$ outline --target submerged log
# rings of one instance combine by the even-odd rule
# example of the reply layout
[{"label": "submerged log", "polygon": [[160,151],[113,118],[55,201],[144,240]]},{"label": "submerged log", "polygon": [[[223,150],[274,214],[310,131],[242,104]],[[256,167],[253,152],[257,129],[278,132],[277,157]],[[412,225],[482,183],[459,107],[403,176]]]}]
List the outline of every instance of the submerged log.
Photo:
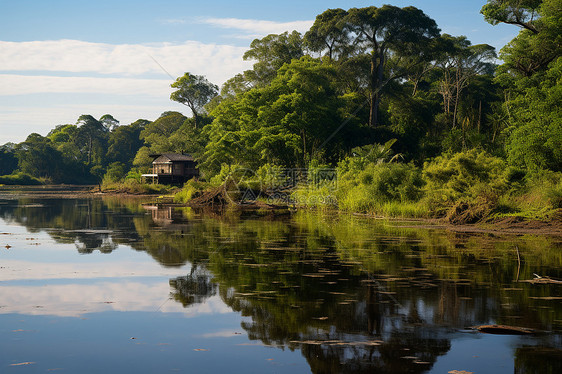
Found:
[{"label": "submerged log", "polygon": [[475,326],[471,328],[479,331],[479,332],[491,334],[512,335],[528,335],[536,333],[536,331],[532,329],[528,328],[512,326],[504,325],[482,325],[478,326]]}]

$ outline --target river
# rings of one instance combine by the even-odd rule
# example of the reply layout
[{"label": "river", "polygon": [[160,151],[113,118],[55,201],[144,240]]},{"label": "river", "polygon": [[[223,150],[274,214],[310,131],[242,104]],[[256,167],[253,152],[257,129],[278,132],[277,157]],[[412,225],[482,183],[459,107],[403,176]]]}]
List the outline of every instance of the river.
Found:
[{"label": "river", "polygon": [[[51,371],[74,373],[163,373],[167,372],[226,373],[558,373],[562,372],[562,285],[529,283],[536,275],[562,279],[562,238],[546,236],[459,233],[422,226],[420,222],[390,221],[342,214],[300,211],[275,216],[266,212],[196,212],[191,209],[152,205],[141,199],[68,197],[15,193],[0,193],[0,372],[37,373]],[[533,329],[532,335],[485,334],[470,327],[497,324]]]}]

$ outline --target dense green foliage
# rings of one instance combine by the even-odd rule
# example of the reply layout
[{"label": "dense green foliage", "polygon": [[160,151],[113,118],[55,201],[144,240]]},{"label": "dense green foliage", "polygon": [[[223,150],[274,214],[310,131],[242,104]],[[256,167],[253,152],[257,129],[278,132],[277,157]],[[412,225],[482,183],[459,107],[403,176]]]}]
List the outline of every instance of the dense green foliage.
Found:
[{"label": "dense green foliage", "polygon": [[[85,114],[74,124],[56,126],[46,137],[32,133],[25,142],[0,147],[0,175],[22,172],[36,178],[65,183],[140,183],[139,174],[149,169],[153,154],[167,152],[188,152],[198,160],[204,179],[220,185],[234,172],[252,173],[250,184],[271,190],[277,186],[268,182],[284,170],[307,169],[310,176],[322,168],[331,168],[339,180],[320,185],[300,182],[293,195],[304,205],[335,204],[345,210],[431,216],[484,205],[489,212],[521,214],[540,188],[549,192],[536,199],[536,210],[557,209],[562,167],[562,13],[558,0],[489,0],[480,11],[490,24],[506,23],[521,28],[519,35],[499,51],[500,66],[495,49],[487,44],[473,45],[465,36],[441,35],[436,22],[416,7],[376,6],[348,9],[329,9],[318,15],[310,30],[303,35],[295,31],[254,40],[243,57],[254,62],[253,68],[228,80],[220,90],[202,76],[186,73],[173,82],[171,99],[189,106],[192,118],[177,112],[165,112],[155,121],[140,120],[124,126],[109,114],[97,119]],[[185,201],[201,185],[189,185],[179,199]]]},{"label": "dense green foliage", "polygon": [[267,163],[273,163],[289,167],[304,166],[309,159],[321,157],[331,160],[336,160],[338,155],[350,146],[349,142],[358,135],[360,130],[357,121],[352,122],[327,148],[324,143],[338,128],[345,119],[348,101],[338,93],[336,68],[307,57],[303,57],[283,66],[269,85],[255,88],[241,94],[234,99],[226,99],[210,113],[215,119],[208,127],[209,140],[203,156],[204,164],[209,170],[218,171],[223,163],[238,163],[254,170]]},{"label": "dense green foliage", "polygon": [[16,170],[18,164],[18,160],[15,154],[14,144],[9,143],[4,145],[0,146],[0,175],[6,175],[10,174]]}]

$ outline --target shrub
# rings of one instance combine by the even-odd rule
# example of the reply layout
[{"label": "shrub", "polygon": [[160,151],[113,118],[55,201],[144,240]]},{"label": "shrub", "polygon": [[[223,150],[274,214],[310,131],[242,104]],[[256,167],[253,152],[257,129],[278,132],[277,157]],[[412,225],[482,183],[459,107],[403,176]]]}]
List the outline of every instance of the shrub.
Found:
[{"label": "shrub", "polygon": [[33,177],[28,174],[19,172],[11,175],[0,176],[0,184],[13,185],[39,185],[44,184],[37,178]]},{"label": "shrub", "polygon": [[135,181],[139,183],[143,182],[142,181],[142,173],[138,170],[133,170],[135,169],[131,170],[130,170],[125,177],[125,181]]},{"label": "shrub", "polygon": [[181,203],[185,204],[199,193],[204,190],[207,185],[207,183],[202,182],[192,179],[185,183],[185,184],[181,190],[174,195],[174,202]]},{"label": "shrub", "polygon": [[353,211],[373,211],[374,208],[388,202],[400,202],[405,203],[418,200],[422,195],[423,181],[421,177],[421,171],[412,164],[392,163],[386,163],[378,164],[370,163],[361,171],[350,169],[338,178],[338,186],[337,197],[340,208]]},{"label": "shrub", "polygon": [[240,189],[244,189],[261,190],[261,183],[257,174],[253,170],[237,165],[231,165],[223,164],[219,173],[210,179],[210,186],[217,187],[226,183],[230,185],[232,184]]},{"label": "shrub", "polygon": [[109,166],[103,178],[104,181],[115,182],[122,180],[126,175],[127,174],[126,167],[123,163],[119,162],[114,162],[109,165]]},{"label": "shrub", "polygon": [[423,178],[426,183],[425,190],[431,204],[442,205],[448,205],[463,198],[475,198],[483,194],[499,194],[505,191],[509,185],[505,175],[505,163],[502,159],[490,155],[483,151],[473,149],[468,151],[438,156],[433,161],[425,163],[423,169]]},{"label": "shrub", "polygon": [[285,186],[287,181],[282,179],[283,175],[283,168],[279,166],[274,165],[267,163],[259,168],[256,172],[256,176],[255,177],[261,186],[261,189],[273,189],[280,188]]}]

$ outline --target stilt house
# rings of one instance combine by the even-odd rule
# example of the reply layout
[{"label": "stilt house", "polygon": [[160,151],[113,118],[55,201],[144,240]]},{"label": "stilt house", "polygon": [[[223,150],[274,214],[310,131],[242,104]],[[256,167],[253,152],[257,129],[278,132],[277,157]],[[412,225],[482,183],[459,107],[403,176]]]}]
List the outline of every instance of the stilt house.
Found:
[{"label": "stilt house", "polygon": [[181,185],[190,179],[199,177],[199,172],[196,161],[188,154],[166,153],[162,154],[150,155],[155,158],[152,163],[152,174],[143,174],[142,177],[155,183],[162,184],[176,184]]}]

